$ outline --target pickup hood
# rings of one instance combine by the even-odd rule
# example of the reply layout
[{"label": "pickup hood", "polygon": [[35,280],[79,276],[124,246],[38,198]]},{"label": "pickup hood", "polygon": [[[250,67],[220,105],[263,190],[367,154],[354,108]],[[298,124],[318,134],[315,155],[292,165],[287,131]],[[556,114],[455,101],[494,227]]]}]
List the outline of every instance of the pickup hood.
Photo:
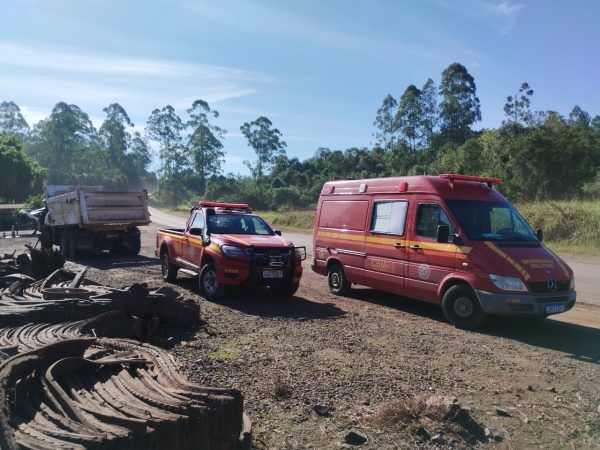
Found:
[{"label": "pickup hood", "polygon": [[499,275],[518,277],[528,282],[546,282],[551,279],[558,281],[566,281],[571,279],[573,272],[564,261],[544,246],[527,246],[503,242],[479,241],[474,244],[474,249],[488,259]]},{"label": "pickup hood", "polygon": [[231,234],[212,234],[211,239],[219,245],[255,246],[256,247],[288,247],[292,245],[292,242],[277,235],[272,236],[264,235]]}]

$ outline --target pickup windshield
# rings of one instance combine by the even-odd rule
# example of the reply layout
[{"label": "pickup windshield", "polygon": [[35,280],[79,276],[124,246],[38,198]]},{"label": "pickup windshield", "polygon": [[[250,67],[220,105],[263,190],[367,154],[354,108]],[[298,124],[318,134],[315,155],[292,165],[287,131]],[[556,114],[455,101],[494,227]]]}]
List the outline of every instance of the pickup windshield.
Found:
[{"label": "pickup windshield", "polygon": [[221,234],[237,234],[260,235],[272,235],[275,233],[264,220],[257,216],[242,214],[216,214],[208,216],[208,230],[210,233]]},{"label": "pickup windshield", "polygon": [[536,236],[528,224],[510,203],[498,202],[463,200],[446,200],[447,203],[463,230],[471,240],[507,241],[516,242],[539,242]]}]

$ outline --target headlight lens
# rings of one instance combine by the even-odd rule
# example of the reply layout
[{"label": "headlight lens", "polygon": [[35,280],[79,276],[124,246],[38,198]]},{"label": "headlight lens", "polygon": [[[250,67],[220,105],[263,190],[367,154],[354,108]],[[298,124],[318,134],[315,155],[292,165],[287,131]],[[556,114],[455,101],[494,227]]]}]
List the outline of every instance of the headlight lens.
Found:
[{"label": "headlight lens", "polygon": [[575,289],[575,277],[574,274],[570,280],[569,289],[571,290]]},{"label": "headlight lens", "polygon": [[525,285],[521,279],[513,277],[508,277],[490,274],[489,277],[492,282],[497,288],[501,290],[512,291],[528,291]]},{"label": "headlight lens", "polygon": [[245,256],[244,249],[240,247],[229,245],[222,245],[221,249],[224,255],[230,258],[237,259],[243,259]]}]

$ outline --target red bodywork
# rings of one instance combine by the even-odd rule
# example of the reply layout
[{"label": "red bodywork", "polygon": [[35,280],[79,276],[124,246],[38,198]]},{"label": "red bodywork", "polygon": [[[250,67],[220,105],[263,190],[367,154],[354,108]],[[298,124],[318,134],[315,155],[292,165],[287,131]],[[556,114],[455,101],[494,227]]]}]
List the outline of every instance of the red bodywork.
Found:
[{"label": "red bodywork", "polygon": [[[447,289],[459,283],[468,285],[476,292],[483,309],[490,314],[544,315],[569,310],[575,302],[575,295],[572,270],[556,255],[538,241],[527,243],[511,243],[480,239],[470,239],[453,213],[448,202],[457,201],[496,202],[501,205],[511,205],[502,195],[491,187],[501,179],[446,174],[438,176],[420,176],[328,182],[323,187],[319,201],[314,227],[314,252],[313,271],[326,276],[332,263],[339,262],[343,266],[347,279],[351,282],[433,303],[440,303]],[[445,213],[455,234],[448,242],[439,242],[424,230],[417,227],[418,216],[432,206]],[[516,292],[497,288],[490,278],[490,274],[521,279],[527,289]],[[375,217],[374,204],[396,201],[402,204],[387,217]],[[404,213],[404,226],[402,232],[376,232],[376,220],[388,220],[388,226],[400,229],[400,225],[391,225]],[[548,310],[544,305],[549,303],[560,305]]]},{"label": "red bodywork", "polygon": [[[302,274],[301,261],[307,257],[305,247],[294,247],[292,242],[276,234],[263,235],[255,234],[234,234],[206,233],[206,215],[209,210],[215,215],[242,214],[250,219],[257,216],[253,215],[248,205],[211,202],[200,202],[198,207],[193,209],[184,229],[161,229],[157,230],[155,254],[160,257],[167,251],[170,264],[188,273],[197,275],[205,264],[212,262],[216,268],[218,282],[223,285],[240,285],[246,283],[270,285],[280,283],[299,284]],[[230,246],[242,249],[243,255],[235,258],[229,257],[221,251],[223,246]],[[282,277],[273,279],[264,278],[264,272],[270,270],[283,271]],[[204,233],[199,234],[195,228],[197,221],[204,224]]]}]

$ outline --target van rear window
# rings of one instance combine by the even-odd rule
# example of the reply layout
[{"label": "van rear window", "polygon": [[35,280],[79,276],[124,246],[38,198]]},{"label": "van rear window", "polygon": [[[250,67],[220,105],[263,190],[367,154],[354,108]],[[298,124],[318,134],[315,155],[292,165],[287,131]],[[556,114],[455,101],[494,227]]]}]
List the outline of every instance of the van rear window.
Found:
[{"label": "van rear window", "polygon": [[369,201],[324,201],[321,207],[321,211],[319,219],[319,227],[350,230],[357,231],[364,231]]}]

